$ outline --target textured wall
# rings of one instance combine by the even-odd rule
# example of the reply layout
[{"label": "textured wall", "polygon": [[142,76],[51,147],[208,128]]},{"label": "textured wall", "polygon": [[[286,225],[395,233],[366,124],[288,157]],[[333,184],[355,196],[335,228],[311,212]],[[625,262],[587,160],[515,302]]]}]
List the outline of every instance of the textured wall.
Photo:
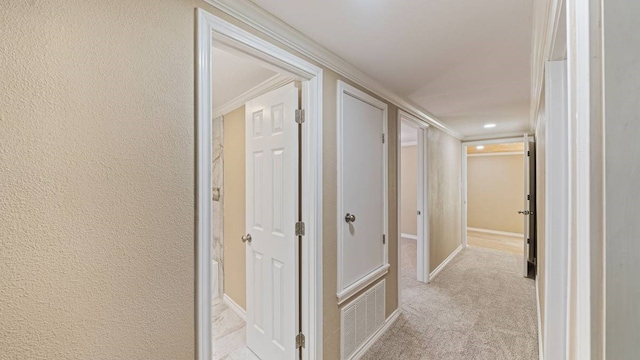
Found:
[{"label": "textured wall", "polygon": [[524,164],[523,155],[517,154],[515,155],[485,156],[468,156],[467,161],[467,213],[468,219],[466,224],[470,227],[522,234],[524,226],[523,216],[517,213],[524,207]]},{"label": "textured wall", "polygon": [[239,305],[246,310],[246,245],[240,240],[246,231],[246,200],[245,173],[246,169],[245,148],[245,105],[224,116],[225,131],[224,136],[225,160],[224,185],[225,195],[224,220],[224,285],[225,293]]},{"label": "textured wall", "polygon": [[432,271],[446,259],[461,243],[461,142],[455,138],[437,129],[430,127],[428,133],[428,182],[430,249],[430,271]]},{"label": "textured wall", "polygon": [[[340,353],[340,308],[337,304],[337,193],[337,145],[336,141],[337,117],[337,81],[341,80],[359,88],[360,87],[329,70],[324,70],[323,109],[324,122],[323,129],[323,215],[324,222],[323,233],[323,332],[324,339],[323,352],[324,359],[339,359]],[[386,315],[389,316],[398,306],[397,261],[397,222],[395,214],[397,214],[397,179],[397,107],[389,103],[388,113],[389,165],[388,183],[389,187],[389,232],[387,236],[389,243],[389,260],[390,266],[389,273],[382,278],[386,279]],[[356,294],[354,298],[360,295]]]},{"label": "textured wall", "polygon": [[194,8],[204,4],[194,1],[32,1],[3,0],[0,9],[0,180],[0,359],[194,359]]},{"label": "textured wall", "polygon": [[417,235],[417,179],[418,175],[417,164],[417,146],[405,146],[401,147],[401,214],[400,219],[401,233],[413,235]]},{"label": "textured wall", "polygon": [[[606,257],[604,262],[606,279],[600,278],[595,271],[592,288],[602,290],[602,280],[606,283],[605,290],[605,343],[606,359],[636,359],[640,351],[640,282],[638,278],[640,263],[638,259],[640,251],[640,223],[638,214],[640,210],[640,193],[637,188],[640,183],[640,144],[637,139],[640,132],[640,107],[638,101],[640,89],[640,34],[638,30],[640,14],[640,2],[613,0],[603,2],[604,24],[604,91],[605,193],[605,237]],[[596,245],[591,250],[596,254],[601,254],[603,250]],[[600,183],[595,177],[591,184]],[[599,301],[594,306],[602,306],[603,302]],[[595,318],[593,323],[600,324]],[[593,202],[600,200],[594,197]],[[598,295],[591,297],[600,299]],[[601,260],[593,259],[594,263]]]}]

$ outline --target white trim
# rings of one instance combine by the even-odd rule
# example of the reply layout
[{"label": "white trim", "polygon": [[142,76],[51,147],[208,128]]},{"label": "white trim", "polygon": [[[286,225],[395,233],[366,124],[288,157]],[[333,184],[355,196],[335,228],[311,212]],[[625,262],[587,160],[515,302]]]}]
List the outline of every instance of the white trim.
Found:
[{"label": "white trim", "polygon": [[418,236],[416,235],[404,233],[402,233],[399,235],[403,238],[414,240],[417,240],[418,238]]},{"label": "white trim", "polygon": [[279,88],[293,81],[292,77],[281,74],[277,74],[272,77],[257,85],[253,88],[241,94],[224,104],[213,109],[213,119],[222,116],[244,105],[249,101],[272,90]]},{"label": "white trim", "polygon": [[567,82],[566,61],[551,61],[546,64],[545,77],[545,114],[546,122],[544,135],[546,155],[545,160],[545,213],[544,228],[545,250],[544,271],[545,277],[543,293],[545,306],[544,317],[544,345],[545,357],[549,359],[565,358],[567,352],[568,318],[568,283],[569,259],[568,255],[570,218],[569,207],[570,196],[569,177],[569,125],[567,107]]},{"label": "white trim", "polygon": [[[397,134],[398,142],[400,142],[401,136],[402,122],[416,129],[418,133],[417,150],[418,172],[417,207],[421,214],[418,219],[416,240],[417,242],[416,279],[421,282],[428,283],[429,279],[430,263],[430,244],[429,209],[428,186],[429,182],[428,173],[428,131],[429,125],[403,110],[398,109]],[[400,227],[401,213],[401,173],[400,169],[402,156],[399,147],[397,150],[397,184],[396,188],[397,208],[398,236],[402,236]],[[397,263],[401,264],[401,255],[400,246],[398,243],[397,259]],[[396,272],[397,280],[399,282],[400,271]],[[400,301],[400,288],[398,291],[398,304]]]},{"label": "white trim", "polygon": [[522,237],[525,235],[522,233],[507,232],[488,229],[470,227],[466,227],[468,231],[473,231],[492,234],[508,236],[518,237]]},{"label": "white trim", "polygon": [[546,61],[550,60],[555,48],[562,45],[560,43],[556,43],[558,39],[557,35],[559,28],[564,0],[544,0],[538,1],[534,4],[534,18],[532,46],[531,80],[530,117],[529,121],[530,131],[535,131],[538,113],[542,98],[542,94],[544,90],[544,69]]},{"label": "white trim", "polygon": [[261,60],[302,80],[303,94],[303,104],[306,111],[306,118],[302,133],[302,165],[303,180],[302,189],[305,196],[302,212],[307,231],[303,244],[302,255],[303,298],[302,327],[301,331],[307,335],[307,342],[303,352],[303,359],[322,359],[322,249],[321,245],[322,229],[322,69],[259,37],[241,29],[202,9],[197,9],[197,175],[197,295],[196,342],[198,360],[210,360],[212,336],[211,325],[211,218],[212,209],[211,198],[212,139],[211,126],[212,113],[211,102],[211,54],[214,41]]},{"label": "white trim", "polygon": [[440,121],[432,114],[423,108],[415,104],[410,100],[393,92],[356,67],[350,64],[311,39],[258,6],[247,0],[205,0],[205,1],[231,16],[308,58],[371,91],[385,99],[406,110],[419,119],[459,139],[465,136],[449,127]]},{"label": "white trim", "polygon": [[523,155],[523,151],[513,151],[511,152],[499,152],[485,153],[481,153],[467,154],[467,157],[478,157],[497,156],[517,155]]},{"label": "white trim", "polygon": [[520,136],[516,137],[502,138],[494,138],[482,140],[478,140],[468,141],[466,140],[461,143],[466,146],[489,145],[492,144],[517,143],[523,143],[523,138],[521,133]]},{"label": "white trim", "polygon": [[418,142],[416,141],[407,141],[405,142],[401,142],[401,147],[416,146],[418,145]]},{"label": "white trim", "polygon": [[383,235],[389,237],[388,224],[389,211],[388,196],[388,146],[389,142],[388,137],[388,105],[364,92],[340,80],[337,83],[337,142],[337,182],[338,186],[337,197],[338,208],[337,217],[338,230],[337,239],[337,257],[338,261],[337,282],[337,292],[338,302],[341,303],[356,293],[351,289],[358,288],[354,285],[366,283],[370,284],[372,278],[376,277],[384,268],[385,274],[389,267],[388,253],[389,239],[383,243],[383,263],[380,267],[353,284],[349,285],[343,282],[342,249],[344,240],[343,233],[340,229],[343,223],[345,211],[343,207],[343,189],[342,185],[343,181],[342,158],[342,140],[343,136],[342,131],[342,124],[344,120],[343,111],[343,95],[350,95],[383,111],[383,126],[382,133],[387,139],[383,144],[383,167],[381,176],[383,177],[383,192],[381,195],[383,199]]},{"label": "white trim", "polygon": [[460,253],[464,246],[460,245],[437,267],[435,268],[433,272],[430,273],[429,278],[429,282],[431,282],[456,256]]},{"label": "white trim", "polygon": [[400,309],[398,308],[388,317],[386,319],[383,325],[361,345],[361,347],[355,351],[349,359],[350,360],[357,360],[363,357],[370,348],[391,328],[399,318],[400,314]]},{"label": "white trim", "polygon": [[539,287],[538,277],[536,277],[535,281],[536,295],[537,317],[538,338],[538,342],[539,360],[544,360],[544,354],[543,341],[542,332],[541,313]]},{"label": "white trim", "polygon": [[383,265],[361,278],[359,280],[343,289],[342,291],[337,294],[338,305],[340,305],[357,293],[375,282],[382,277],[387,274],[390,267],[389,263]]},{"label": "white trim", "polygon": [[471,142],[473,141],[480,142],[496,140],[505,140],[505,139],[518,137],[521,142],[521,136],[525,132],[521,131],[519,132],[493,133],[478,135],[467,136],[462,140],[465,142]]},{"label": "white trim", "polygon": [[227,305],[230,309],[244,321],[246,322],[246,310],[244,309],[239,305],[225,293],[223,296],[223,303]]}]

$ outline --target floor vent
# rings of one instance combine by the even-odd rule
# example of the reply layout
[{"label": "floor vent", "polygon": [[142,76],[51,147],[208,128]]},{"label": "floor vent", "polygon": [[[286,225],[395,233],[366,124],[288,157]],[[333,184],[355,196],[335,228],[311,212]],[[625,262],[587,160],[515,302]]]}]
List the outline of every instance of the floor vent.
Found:
[{"label": "floor vent", "polygon": [[355,352],[383,325],[385,318],[385,280],[383,280],[341,309],[341,359],[351,359]]}]

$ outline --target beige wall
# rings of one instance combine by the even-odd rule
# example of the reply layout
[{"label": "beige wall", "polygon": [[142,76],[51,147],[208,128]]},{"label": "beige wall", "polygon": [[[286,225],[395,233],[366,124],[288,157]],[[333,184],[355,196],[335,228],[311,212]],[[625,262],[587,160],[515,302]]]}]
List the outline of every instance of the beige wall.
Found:
[{"label": "beige wall", "polygon": [[[337,222],[330,219],[337,219],[337,145],[336,141],[337,117],[337,80],[341,80],[361,89],[363,89],[332,71],[325,69],[323,75],[323,112],[324,116],[323,133],[323,215],[325,221],[323,228],[323,330],[324,337],[323,354],[325,359],[340,359],[340,308],[337,304]],[[389,316],[398,306],[397,261],[397,222],[395,216],[390,216],[389,223],[389,257],[390,267],[389,272],[384,278],[386,282],[386,315]],[[397,107],[388,103],[389,173],[389,214],[397,214],[396,184],[397,174],[397,154],[396,150],[397,142]]]},{"label": "beige wall", "polygon": [[401,233],[413,235],[417,235],[417,175],[417,146],[405,146],[401,147]]},{"label": "beige wall", "polygon": [[431,127],[428,131],[428,138],[427,149],[429,216],[430,252],[430,271],[432,271],[446,259],[461,243],[462,238],[461,231],[461,141],[437,129]]},{"label": "beige wall", "polygon": [[224,292],[239,305],[246,310],[246,269],[245,244],[240,240],[246,231],[245,222],[246,214],[245,161],[245,106],[241,107],[224,116],[224,194],[224,260]]},{"label": "beige wall", "polygon": [[2,48],[0,60],[0,214],[0,359],[195,359],[194,278],[195,219],[194,214],[194,133],[194,7],[207,7],[204,2],[188,0],[161,1],[147,0],[109,2],[100,0],[72,1],[30,1],[4,0],[0,6]]},{"label": "beige wall", "polygon": [[468,156],[467,161],[467,194],[468,198],[467,211],[468,218],[467,223],[468,227],[523,234],[523,216],[517,213],[524,205],[524,185],[523,155],[500,155],[498,156]]}]

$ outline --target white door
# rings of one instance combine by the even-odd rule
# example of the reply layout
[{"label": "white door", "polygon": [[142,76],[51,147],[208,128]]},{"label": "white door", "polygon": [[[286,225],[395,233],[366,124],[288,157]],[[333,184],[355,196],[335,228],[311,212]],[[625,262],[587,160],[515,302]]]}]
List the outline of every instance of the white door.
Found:
[{"label": "white door", "polygon": [[356,283],[366,282],[374,273],[385,265],[385,219],[386,203],[385,198],[386,158],[383,137],[386,132],[386,108],[363,100],[348,93],[342,93],[342,99],[340,133],[340,154],[338,159],[340,170],[339,222],[338,229],[340,233],[340,294]]},{"label": "white door", "polygon": [[245,236],[247,267],[247,346],[263,360],[295,359],[295,336],[297,329],[298,306],[297,301],[297,243],[295,235],[295,223],[297,219],[298,139],[298,126],[295,121],[295,110],[298,104],[298,89],[292,83],[246,103],[246,231],[249,236]]},{"label": "white door", "polygon": [[524,139],[524,210],[519,212],[524,215],[524,235],[523,244],[524,248],[523,271],[524,276],[535,277],[535,267],[537,252],[536,245],[536,229],[536,186],[535,179],[536,175],[535,170],[535,144],[532,137],[525,134]]}]

